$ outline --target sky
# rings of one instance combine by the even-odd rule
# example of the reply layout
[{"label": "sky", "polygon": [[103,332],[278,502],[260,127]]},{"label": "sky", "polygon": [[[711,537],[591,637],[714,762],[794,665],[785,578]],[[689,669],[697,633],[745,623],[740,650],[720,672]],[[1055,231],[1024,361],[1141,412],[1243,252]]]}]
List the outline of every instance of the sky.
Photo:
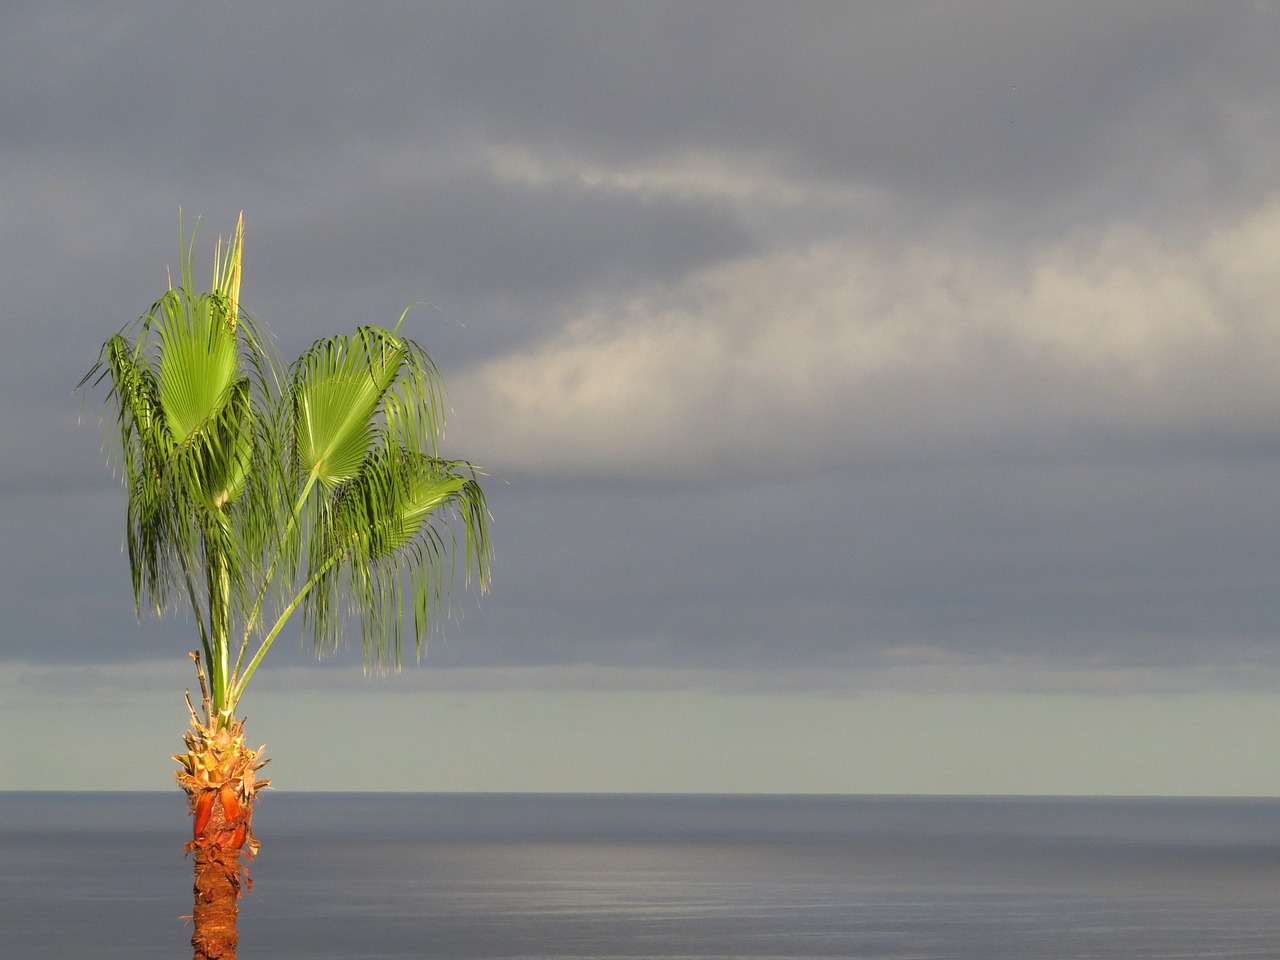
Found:
[{"label": "sky", "polygon": [[442,368],[451,404],[445,452],[483,466],[495,547],[493,591],[463,596],[424,660],[390,676],[366,675],[358,648],[319,661],[298,635],[278,642],[242,704],[251,741],[266,743],[279,789],[689,792],[1271,795],[1280,787],[1280,241],[1280,5],[1267,2],[645,2],[460,2],[12,2],[0,9],[0,324],[0,606],[0,789],[169,789],[196,637],[189,617],[135,620],[123,543],[124,493],[102,452],[103,392],[75,393],[103,342],[154,302],[178,262],[180,208],[200,266],[245,211],[244,305],[293,357],[317,338],[399,318]]}]

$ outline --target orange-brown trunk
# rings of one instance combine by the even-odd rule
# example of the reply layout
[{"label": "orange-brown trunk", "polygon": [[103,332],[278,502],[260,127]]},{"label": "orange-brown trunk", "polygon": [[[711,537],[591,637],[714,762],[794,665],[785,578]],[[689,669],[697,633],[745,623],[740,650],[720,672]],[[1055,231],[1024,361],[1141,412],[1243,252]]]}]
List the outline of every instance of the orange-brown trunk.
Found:
[{"label": "orange-brown trunk", "polygon": [[238,906],[242,883],[248,876],[242,867],[241,856],[251,809],[228,801],[225,807],[218,790],[207,790],[191,800],[194,839],[187,847],[194,855],[194,930],[191,942],[194,949],[194,960],[235,960],[238,942],[237,926]]}]

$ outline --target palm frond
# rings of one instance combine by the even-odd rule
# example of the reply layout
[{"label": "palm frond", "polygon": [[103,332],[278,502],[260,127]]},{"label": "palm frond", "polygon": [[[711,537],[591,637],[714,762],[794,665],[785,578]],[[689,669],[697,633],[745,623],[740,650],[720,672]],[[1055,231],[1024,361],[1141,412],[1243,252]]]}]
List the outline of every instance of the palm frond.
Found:
[{"label": "palm frond", "polygon": [[227,315],[225,300],[209,295],[192,296],[185,291],[170,291],[160,302],[160,312],[152,331],[158,343],[155,360],[162,404],[173,441],[180,444],[199,431],[216,413],[232,383],[240,377],[239,345]]},{"label": "palm frond", "polygon": [[450,517],[459,516],[464,520],[468,580],[474,571],[482,586],[488,584],[488,543],[484,499],[469,464],[459,461],[445,461],[402,449],[379,451],[369,458],[359,476],[341,487],[325,505],[324,520],[312,542],[311,567],[322,574],[308,599],[306,613],[319,642],[326,647],[337,646],[345,613],[358,618],[367,661],[378,665],[399,664],[406,585],[412,598],[414,647],[421,651],[453,580]]},{"label": "palm frond", "polygon": [[[359,326],[353,335],[319,339],[285,372],[266,332],[240,306],[243,216],[229,242],[218,241],[212,291],[196,293],[185,235],[180,286],[171,288],[142,317],[108,340],[79,387],[108,380],[113,442],[127,492],[126,535],[136,609],[163,611],[185,600],[196,618],[209,682],[210,723],[228,724],[249,680],[289,617],[301,606],[319,650],[337,645],[347,620],[358,620],[367,664],[400,665],[402,635],[409,629],[420,654],[452,591],[460,553],[466,578],[486,589],[491,571],[485,499],[470,463],[437,458],[443,427],[443,391],[438,371],[424,348],[393,329]],[[252,638],[258,645],[247,663],[243,663]]]},{"label": "palm frond", "polygon": [[329,490],[357,475],[378,431],[375,416],[389,389],[395,384],[407,352],[402,343],[379,328],[361,326],[353,337],[337,336],[318,341],[294,364],[291,387],[296,469],[300,476],[312,477]]}]

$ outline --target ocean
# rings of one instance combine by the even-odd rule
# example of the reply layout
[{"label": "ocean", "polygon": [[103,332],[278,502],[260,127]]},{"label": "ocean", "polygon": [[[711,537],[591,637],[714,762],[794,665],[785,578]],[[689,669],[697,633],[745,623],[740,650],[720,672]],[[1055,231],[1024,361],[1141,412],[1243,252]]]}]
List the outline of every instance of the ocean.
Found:
[{"label": "ocean", "polygon": [[[1133,958],[1280,958],[1280,799],[1194,799],[438,794],[304,794],[264,793],[254,818],[264,849],[253,865],[254,888],[241,905],[242,960],[438,958],[549,960],[563,958],[958,960],[1129,960]],[[0,793],[0,957],[16,960],[167,960],[188,955],[191,867],[181,851],[189,826],[180,792],[166,793]]]}]

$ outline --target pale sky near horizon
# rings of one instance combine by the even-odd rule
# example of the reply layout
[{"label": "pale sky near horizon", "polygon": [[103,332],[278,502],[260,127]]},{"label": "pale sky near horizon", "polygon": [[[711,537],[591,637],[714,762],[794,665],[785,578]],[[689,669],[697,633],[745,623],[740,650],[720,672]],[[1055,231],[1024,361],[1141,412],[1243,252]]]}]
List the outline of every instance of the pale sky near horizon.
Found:
[{"label": "pale sky near horizon", "polygon": [[0,183],[5,197],[0,457],[0,789],[168,789],[195,638],[188,618],[134,621],[122,541],[124,496],[101,453],[100,391],[81,404],[73,389],[105,338],[148,307],[177,261],[178,209],[198,224],[197,264],[245,210],[244,302],[293,356],[314,338],[400,317],[443,368],[453,407],[447,450],[486,468],[496,553],[493,593],[461,606],[422,664],[390,678],[364,677],[358,649],[318,664],[295,640],[280,643],[242,705],[281,789],[1280,795],[1280,376],[1280,6],[1272,2],[585,3],[240,3],[191,7],[127,0],[116,3],[10,2],[0,13]]}]

